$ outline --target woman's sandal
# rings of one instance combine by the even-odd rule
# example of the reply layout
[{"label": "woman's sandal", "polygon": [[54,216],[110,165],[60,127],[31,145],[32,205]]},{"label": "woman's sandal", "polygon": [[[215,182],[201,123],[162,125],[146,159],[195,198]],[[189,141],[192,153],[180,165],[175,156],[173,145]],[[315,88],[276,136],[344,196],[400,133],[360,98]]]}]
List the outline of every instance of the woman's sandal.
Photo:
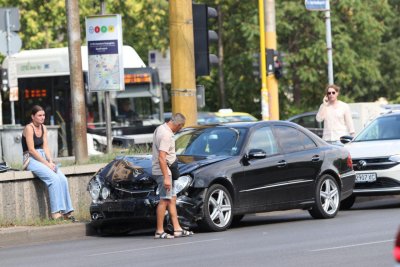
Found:
[{"label": "woman's sandal", "polygon": [[191,231],[190,231],[182,229],[183,230],[178,230],[174,231],[174,237],[176,238],[183,237],[187,237],[192,236],[195,234]]},{"label": "woman's sandal", "polygon": [[78,222],[78,220],[70,213],[66,213],[68,214],[63,214],[63,219],[68,220],[72,222]]},{"label": "woman's sandal", "polygon": [[51,218],[51,219],[56,221],[60,221],[64,220],[64,216],[59,212],[54,212],[56,213],[52,213]]},{"label": "woman's sandal", "polygon": [[174,237],[174,236],[169,234],[165,232],[159,233],[156,232],[154,238],[157,239],[173,239]]}]

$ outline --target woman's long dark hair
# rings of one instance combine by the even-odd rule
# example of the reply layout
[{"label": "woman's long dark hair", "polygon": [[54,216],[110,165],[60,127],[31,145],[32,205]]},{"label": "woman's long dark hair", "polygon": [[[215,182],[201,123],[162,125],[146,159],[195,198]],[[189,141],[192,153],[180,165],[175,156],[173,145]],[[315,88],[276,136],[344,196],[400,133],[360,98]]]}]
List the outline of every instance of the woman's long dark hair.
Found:
[{"label": "woman's long dark hair", "polygon": [[37,105],[34,105],[31,110],[31,115],[35,115],[36,113],[40,111],[44,111],[44,110],[41,106]]}]

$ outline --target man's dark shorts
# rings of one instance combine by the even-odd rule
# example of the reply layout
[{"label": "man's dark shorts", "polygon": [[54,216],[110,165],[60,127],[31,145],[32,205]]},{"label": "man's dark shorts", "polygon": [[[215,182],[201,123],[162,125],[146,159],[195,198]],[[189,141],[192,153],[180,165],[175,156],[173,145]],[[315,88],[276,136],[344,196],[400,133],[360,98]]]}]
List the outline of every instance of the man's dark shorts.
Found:
[{"label": "man's dark shorts", "polygon": [[[157,190],[159,193],[160,199],[172,199],[172,197],[176,196],[176,194],[174,188],[174,181],[172,181],[172,188],[168,191],[165,189],[164,184],[164,176],[162,175],[154,175],[153,177],[156,182],[157,182],[158,186],[158,190]],[[171,176],[168,178],[172,179]]]}]

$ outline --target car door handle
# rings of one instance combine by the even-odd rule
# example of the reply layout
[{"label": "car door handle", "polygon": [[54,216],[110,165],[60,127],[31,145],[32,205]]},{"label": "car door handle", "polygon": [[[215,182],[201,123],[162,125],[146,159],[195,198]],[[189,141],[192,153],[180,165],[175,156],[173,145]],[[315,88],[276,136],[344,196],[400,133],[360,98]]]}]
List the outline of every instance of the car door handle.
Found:
[{"label": "car door handle", "polygon": [[280,161],[279,161],[277,165],[278,168],[282,168],[286,166],[287,164],[288,163],[284,160]]},{"label": "car door handle", "polygon": [[312,162],[316,162],[320,160],[320,159],[319,155],[314,155],[312,158]]}]

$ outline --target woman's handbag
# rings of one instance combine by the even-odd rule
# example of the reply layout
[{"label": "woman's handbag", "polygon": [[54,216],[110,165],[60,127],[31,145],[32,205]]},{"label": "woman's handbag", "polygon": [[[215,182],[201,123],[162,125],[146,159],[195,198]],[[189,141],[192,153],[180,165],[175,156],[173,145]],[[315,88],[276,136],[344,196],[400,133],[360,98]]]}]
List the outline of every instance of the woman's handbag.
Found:
[{"label": "woman's handbag", "polygon": [[25,152],[23,155],[23,164],[22,169],[25,170],[26,170],[29,164],[30,160],[30,156],[29,152]]},{"label": "woman's handbag", "polygon": [[177,180],[180,176],[180,174],[178,164],[178,160],[176,160],[171,164],[167,164],[171,172],[172,180]]}]

